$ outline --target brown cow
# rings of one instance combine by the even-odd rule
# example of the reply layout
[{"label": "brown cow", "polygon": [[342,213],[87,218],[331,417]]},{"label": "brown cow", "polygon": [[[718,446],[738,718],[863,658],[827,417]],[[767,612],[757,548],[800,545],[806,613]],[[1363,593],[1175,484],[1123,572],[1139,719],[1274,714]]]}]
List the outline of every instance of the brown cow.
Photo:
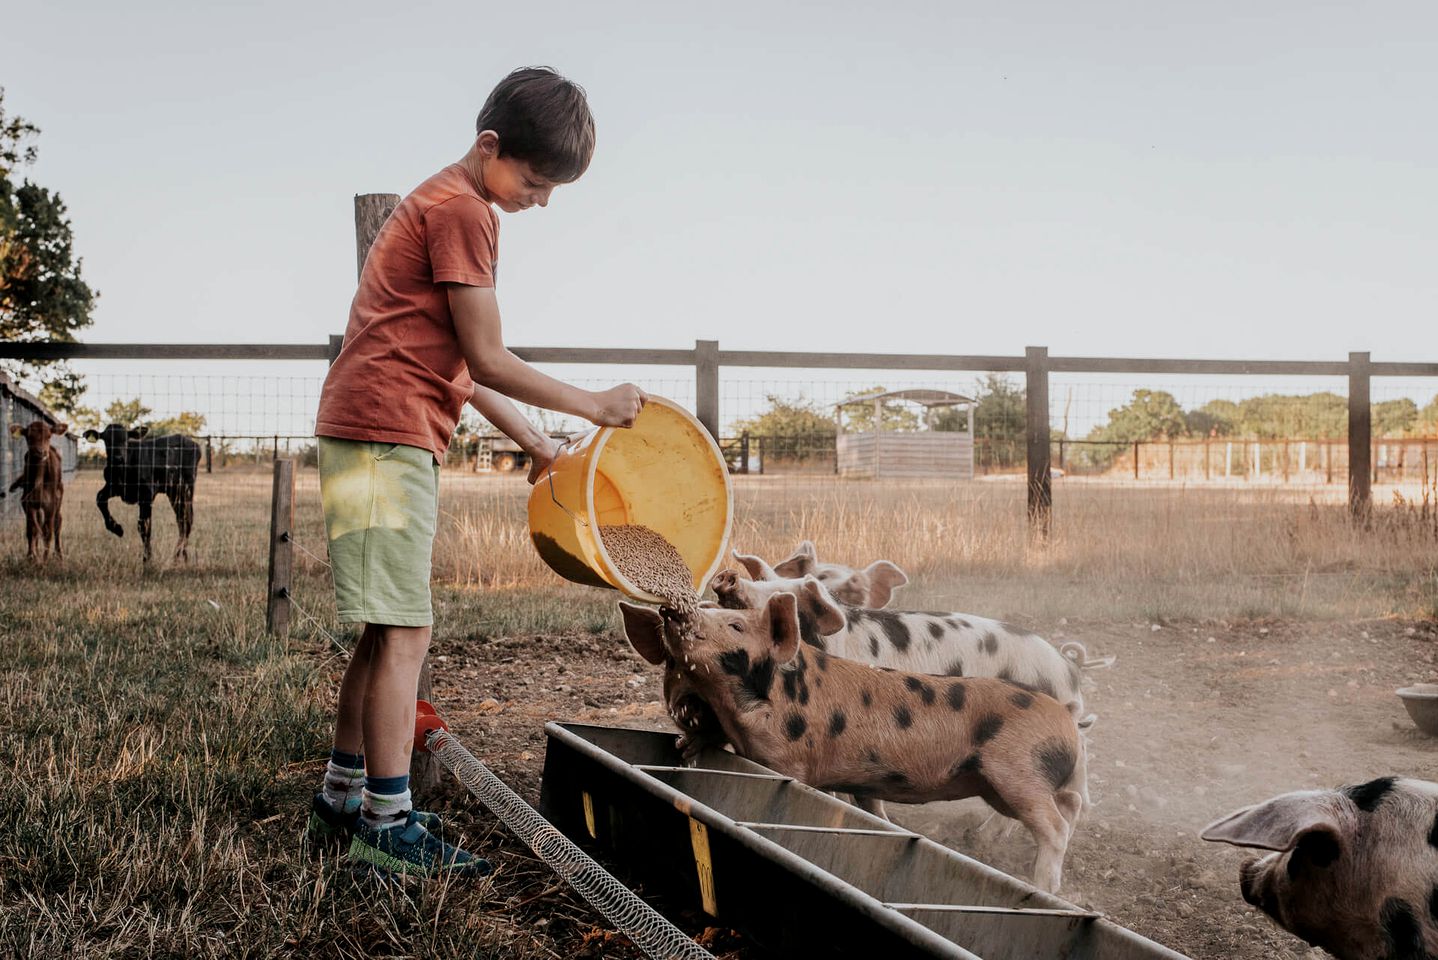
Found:
[{"label": "brown cow", "polygon": [[67,433],[67,424],[59,423],[53,427],[46,421],[36,420],[23,429],[17,424],[11,426],[12,435],[25,437],[27,446],[23,471],[8,488],[10,492],[23,487],[21,502],[25,513],[28,556],[31,560],[48,560],[52,544],[57,558],[63,559],[61,544],[61,513],[63,497],[62,463],[59,453],[51,447],[51,437]]}]

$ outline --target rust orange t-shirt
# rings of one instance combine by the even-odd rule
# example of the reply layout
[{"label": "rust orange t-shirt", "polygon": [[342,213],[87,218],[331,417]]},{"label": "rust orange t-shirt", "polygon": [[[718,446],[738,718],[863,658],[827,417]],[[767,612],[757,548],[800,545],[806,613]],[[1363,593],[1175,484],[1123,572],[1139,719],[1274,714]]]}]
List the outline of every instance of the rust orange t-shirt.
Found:
[{"label": "rust orange t-shirt", "polygon": [[444,282],[492,288],[494,282],[499,223],[497,216],[462,165],[452,164],[424,182],[398,204],[379,232],[369,252],[351,308],[341,352],[330,368],[320,396],[315,433],[320,436],[407,445],[430,450],[442,462],[463,406],[472,393],[472,382],[455,333]]}]

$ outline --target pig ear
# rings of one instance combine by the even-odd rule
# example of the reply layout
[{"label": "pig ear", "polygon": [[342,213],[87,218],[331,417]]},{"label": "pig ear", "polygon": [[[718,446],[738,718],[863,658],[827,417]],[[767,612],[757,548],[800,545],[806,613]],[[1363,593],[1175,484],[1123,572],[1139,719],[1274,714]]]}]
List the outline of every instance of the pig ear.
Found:
[{"label": "pig ear", "polygon": [[812,541],[806,540],[799,544],[793,555],[775,566],[774,571],[780,578],[801,578],[813,573],[816,563],[816,549]]},{"label": "pig ear", "polygon": [[847,619],[843,610],[833,599],[826,588],[814,576],[805,576],[801,588],[807,611],[813,616],[820,635],[827,636],[840,632],[847,626]]},{"label": "pig ear", "polygon": [[774,659],[781,664],[786,663],[794,657],[797,652],[800,641],[800,629],[797,611],[797,600],[791,593],[781,592],[771,597],[765,606],[772,640],[774,647]]},{"label": "pig ear", "polygon": [[869,600],[868,607],[876,609],[886,607],[891,600],[894,591],[908,583],[908,577],[898,566],[887,560],[879,560],[869,565],[865,570],[870,582]]},{"label": "pig ear", "polygon": [[665,663],[665,654],[663,638],[663,623],[661,615],[653,608],[636,605],[621,601],[619,606],[623,619],[625,635],[635,650],[648,662],[658,665]]},{"label": "pig ear", "polygon": [[1329,794],[1322,791],[1304,791],[1282,795],[1259,804],[1243,808],[1208,825],[1200,834],[1202,840],[1283,852],[1294,849],[1305,835],[1316,832],[1329,833],[1335,841],[1341,841],[1343,831]]},{"label": "pig ear", "polygon": [[744,568],[752,580],[758,581],[780,579],[774,570],[761,558],[751,555],[743,555],[734,550],[734,557]]}]

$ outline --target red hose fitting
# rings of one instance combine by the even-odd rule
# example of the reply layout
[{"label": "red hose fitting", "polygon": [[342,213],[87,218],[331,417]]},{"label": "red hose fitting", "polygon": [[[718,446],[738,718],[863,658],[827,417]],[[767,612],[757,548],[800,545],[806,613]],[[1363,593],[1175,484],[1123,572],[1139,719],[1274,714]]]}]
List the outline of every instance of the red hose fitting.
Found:
[{"label": "red hose fitting", "polygon": [[440,717],[432,704],[425,700],[417,699],[416,706],[414,748],[418,752],[429,753],[427,740],[428,734],[434,730],[443,730],[448,731],[448,727],[444,720]]}]

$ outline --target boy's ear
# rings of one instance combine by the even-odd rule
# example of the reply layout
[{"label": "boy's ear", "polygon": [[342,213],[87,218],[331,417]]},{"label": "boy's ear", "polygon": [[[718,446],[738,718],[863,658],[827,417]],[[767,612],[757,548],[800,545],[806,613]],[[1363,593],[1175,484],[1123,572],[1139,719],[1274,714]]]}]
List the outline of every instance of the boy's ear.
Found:
[{"label": "boy's ear", "polygon": [[792,555],[774,567],[774,571],[782,578],[801,578],[813,573],[817,560],[816,548],[812,541],[806,540],[801,542]]},{"label": "boy's ear", "polygon": [[783,664],[793,659],[797,652],[800,642],[800,629],[797,611],[797,600],[791,593],[779,592],[770,598],[765,607],[776,662]]},{"label": "boy's ear", "polygon": [[661,615],[652,608],[620,601],[619,606],[623,619],[625,635],[633,647],[644,659],[652,664],[659,665],[663,664],[666,658],[663,638],[663,621]]},{"label": "boy's ear", "polygon": [[500,137],[495,130],[483,130],[477,135],[476,142],[477,149],[487,160],[499,156]]}]

